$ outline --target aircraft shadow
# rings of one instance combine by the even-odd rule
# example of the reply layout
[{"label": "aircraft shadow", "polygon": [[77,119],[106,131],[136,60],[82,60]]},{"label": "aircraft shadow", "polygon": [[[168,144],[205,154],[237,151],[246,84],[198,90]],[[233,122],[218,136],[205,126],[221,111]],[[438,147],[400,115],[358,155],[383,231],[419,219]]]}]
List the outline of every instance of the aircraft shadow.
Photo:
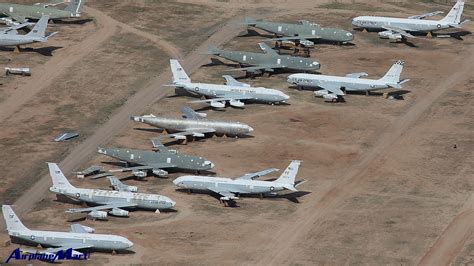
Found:
[{"label": "aircraft shadow", "polygon": [[144,131],[156,133],[163,133],[164,131],[164,129],[156,128],[134,128],[134,130]]},{"label": "aircraft shadow", "polygon": [[258,37],[256,36],[267,38],[275,38],[275,35],[271,34],[260,33],[257,31],[253,29],[248,29],[247,31],[243,31],[244,34],[240,34],[236,37]]},{"label": "aircraft shadow", "polygon": [[85,19],[69,20],[65,20],[57,19],[53,20],[53,23],[55,24],[59,24],[68,25],[66,24],[73,25],[81,25],[94,21],[94,19],[88,18],[89,19]]},{"label": "aircraft shadow", "polygon": [[[36,53],[40,54],[44,56],[53,56],[53,54],[52,54],[55,50],[63,48],[64,47],[51,46],[50,47],[32,48],[27,47],[23,48],[21,48],[20,53]],[[13,47],[0,47],[0,51],[5,51],[14,52],[15,48]]]}]

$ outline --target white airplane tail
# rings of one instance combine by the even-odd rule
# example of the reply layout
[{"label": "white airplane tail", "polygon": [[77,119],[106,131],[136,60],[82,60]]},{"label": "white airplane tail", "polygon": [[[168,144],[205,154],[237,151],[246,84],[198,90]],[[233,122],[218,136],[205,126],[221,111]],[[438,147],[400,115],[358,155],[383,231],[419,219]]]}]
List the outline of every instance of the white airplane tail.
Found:
[{"label": "white airplane tail", "polygon": [[444,22],[451,24],[460,24],[461,22],[461,17],[463,12],[464,6],[464,0],[458,0],[449,12],[444,18],[439,21]]},{"label": "white airplane tail", "polygon": [[60,169],[56,163],[48,163],[49,171],[51,178],[52,178],[53,188],[60,189],[74,189],[75,187],[71,185]]},{"label": "white airplane tail", "polygon": [[170,65],[173,77],[173,82],[174,84],[185,83],[191,83],[191,80],[184,70],[180,64],[178,60],[174,59],[170,59]]},{"label": "white airplane tail", "polygon": [[293,160],[283,173],[275,182],[281,184],[285,188],[289,190],[296,191],[297,191],[295,187],[294,188],[295,182],[295,180],[301,161],[295,160]]},{"label": "white airplane tail", "polygon": [[405,61],[399,60],[394,64],[393,64],[391,68],[388,71],[380,80],[384,81],[391,84],[398,84],[400,81],[400,76],[402,72],[404,64],[404,62]]},{"label": "white airplane tail", "polygon": [[10,205],[2,205],[2,210],[6,225],[8,232],[15,231],[29,231],[29,229],[23,225],[23,224],[16,214],[14,212]]}]

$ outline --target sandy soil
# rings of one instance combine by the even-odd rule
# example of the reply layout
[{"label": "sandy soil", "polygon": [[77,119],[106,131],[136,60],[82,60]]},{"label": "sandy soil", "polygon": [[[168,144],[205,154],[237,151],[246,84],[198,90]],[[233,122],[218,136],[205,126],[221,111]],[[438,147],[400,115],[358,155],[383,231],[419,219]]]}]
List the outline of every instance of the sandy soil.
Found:
[{"label": "sandy soil", "polygon": [[[396,59],[407,60],[403,76],[412,80],[404,86],[410,92],[403,95],[403,100],[389,100],[377,95],[347,95],[345,103],[330,104],[312,96],[312,92],[287,88],[285,74],[244,81],[249,83],[280,89],[292,97],[289,106],[247,105],[245,109],[228,109],[222,112],[208,111],[211,118],[243,121],[255,128],[254,138],[237,139],[216,137],[173,147],[183,153],[201,155],[210,159],[217,165],[214,171],[217,175],[235,176],[269,167],[284,169],[292,158],[304,161],[298,178],[307,180],[300,193],[271,198],[244,197],[235,208],[225,208],[211,195],[186,193],[176,190],[171,181],[180,173],[172,173],[168,179],[151,177],[144,181],[130,180],[125,182],[139,187],[140,191],[167,195],[177,201],[176,212],[156,213],[144,211],[135,211],[126,219],[112,217],[106,222],[80,221],[102,233],[108,232],[124,235],[135,243],[132,254],[116,255],[94,253],[92,259],[95,264],[272,264],[459,264],[472,262],[474,249],[473,224],[473,196],[474,185],[472,164],[474,147],[473,94],[473,36],[465,36],[463,40],[418,38],[414,48],[378,39],[376,34],[357,32],[353,46],[318,45],[311,56],[322,63],[321,73],[338,75],[366,71],[374,78],[381,76]],[[266,16],[261,10],[272,10],[272,20],[293,21],[304,18],[313,20],[316,12],[318,23],[349,28],[350,17],[374,10],[381,14],[403,14],[450,8],[445,5],[403,3],[399,4],[362,1],[353,6],[347,1],[342,3],[302,1],[296,6],[286,1],[192,1],[201,10],[222,11],[217,20],[229,15],[229,22],[217,27],[218,22],[203,18],[202,32],[212,30],[209,38],[191,50],[187,44],[175,43],[181,36],[159,29],[149,16],[141,20],[126,16],[128,3],[114,7],[94,2],[87,11],[96,18],[97,28],[88,26],[91,31],[114,31],[109,41],[118,46],[132,43],[126,36],[131,33],[170,56],[179,57],[192,79],[207,82],[221,82],[228,66],[200,66],[210,61],[204,52],[211,43],[230,49],[258,50],[256,44],[262,37],[234,37],[243,30],[237,22],[245,15]],[[150,149],[149,139],[160,134],[126,120],[129,115],[147,113],[159,115],[179,116],[179,107],[193,99],[188,97],[171,97],[174,91],[160,86],[169,82],[167,58],[163,58],[155,76],[143,77],[141,84],[130,80],[124,85],[137,86],[132,90],[120,89],[117,94],[128,97],[119,108],[111,107],[108,118],[94,122],[82,142],[62,152],[61,166],[67,174],[91,164],[99,164],[111,160],[94,154],[98,144]],[[63,212],[74,205],[55,200],[55,196],[46,192],[50,184],[49,176],[37,175],[41,179],[15,202],[15,208],[30,227],[45,229],[64,229],[75,219],[81,220],[80,216],[71,217]],[[79,180],[70,175],[72,184],[82,187],[108,187],[107,180]],[[141,9],[158,7],[149,2],[130,2],[131,12],[145,12]],[[54,115],[46,111],[45,118],[32,124],[19,120],[35,129]],[[13,167],[37,160],[24,157],[8,163]],[[40,100],[28,112],[50,110]],[[96,56],[96,61],[81,60],[85,68],[108,58]],[[136,67],[125,70],[122,75],[136,75],[142,68]],[[76,102],[66,94],[58,94],[56,101]],[[13,127],[5,135],[13,136],[21,130],[12,123],[4,124]],[[164,11],[178,4],[163,1]],[[129,56],[152,57],[144,51]],[[2,255],[12,250],[10,246],[0,249]],[[41,65],[48,71],[52,58]],[[8,177],[3,183],[6,188],[14,180]],[[472,18],[472,10],[467,8],[465,17]],[[51,82],[57,84],[69,79],[59,78]],[[107,92],[113,91],[114,86],[103,88]],[[12,109],[24,108],[21,102]],[[8,123],[8,115],[1,122]],[[199,109],[205,105],[192,105]]]}]

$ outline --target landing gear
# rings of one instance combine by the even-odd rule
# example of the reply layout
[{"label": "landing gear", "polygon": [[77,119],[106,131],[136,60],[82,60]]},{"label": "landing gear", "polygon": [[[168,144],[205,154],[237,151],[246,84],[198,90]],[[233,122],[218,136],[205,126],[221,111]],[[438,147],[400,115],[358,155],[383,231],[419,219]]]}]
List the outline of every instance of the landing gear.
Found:
[{"label": "landing gear", "polygon": [[17,54],[21,53],[21,49],[20,46],[15,46],[14,53],[18,53]]}]

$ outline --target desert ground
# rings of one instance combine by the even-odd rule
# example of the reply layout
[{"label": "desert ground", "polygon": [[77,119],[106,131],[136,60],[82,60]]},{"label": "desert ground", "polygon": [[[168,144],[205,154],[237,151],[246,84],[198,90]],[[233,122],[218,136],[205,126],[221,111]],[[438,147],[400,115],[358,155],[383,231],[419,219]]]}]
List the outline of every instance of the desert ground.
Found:
[{"label": "desert ground", "polygon": [[[449,11],[453,3],[445,1],[311,1],[259,0],[219,1],[205,0],[113,1],[88,1],[80,22],[50,24],[51,30],[60,32],[46,44],[31,45],[18,55],[8,48],[0,48],[0,66],[28,66],[33,68],[32,77],[10,77],[1,79],[0,94],[0,166],[2,173],[0,192],[2,203],[11,204],[26,226],[33,229],[66,231],[75,221],[94,228],[97,232],[123,235],[135,243],[131,252],[118,254],[92,253],[89,263],[113,265],[199,264],[306,265],[316,264],[415,265],[470,265],[474,263],[474,112],[473,35],[467,34],[460,39],[419,37],[408,44],[379,39],[376,33],[354,31],[349,21],[355,16],[370,14],[403,17],[435,10]],[[297,178],[306,180],[297,193],[285,193],[273,198],[242,197],[235,207],[223,207],[215,195],[187,193],[176,189],[171,181],[183,173],[171,173],[167,178],[149,177],[144,180],[126,179],[125,183],[138,186],[140,192],[163,194],[176,201],[175,211],[157,213],[142,210],[132,211],[129,218],[110,217],[107,221],[84,220],[84,215],[71,215],[63,211],[78,206],[58,199],[47,190],[51,184],[45,161],[58,162],[75,187],[108,188],[107,179],[77,179],[73,173],[92,165],[100,165],[113,170],[112,160],[96,153],[98,146],[114,146],[148,150],[152,148],[150,139],[161,134],[154,128],[130,122],[129,115],[151,114],[180,117],[179,108],[185,105],[206,112],[210,118],[245,122],[255,129],[250,138],[214,137],[185,144],[170,143],[170,147],[184,153],[206,157],[217,165],[212,171],[218,176],[234,177],[272,167],[283,170],[293,158],[303,161]],[[366,71],[371,79],[381,77],[396,60],[406,60],[402,78],[412,79],[403,86],[406,91],[400,99],[387,99],[380,93],[346,95],[344,103],[326,103],[323,99],[314,97],[312,91],[293,88],[286,83],[287,73],[239,80],[246,83],[278,89],[291,96],[289,105],[248,104],[244,109],[227,108],[223,111],[214,111],[201,104],[190,104],[195,98],[175,95],[174,89],[162,86],[170,82],[168,58],[178,58],[192,80],[221,84],[229,66],[212,64],[206,50],[211,45],[232,49],[259,51],[257,43],[266,37],[245,34],[245,27],[239,23],[245,16],[287,22],[304,19],[353,31],[355,35],[354,45],[317,44],[310,56],[321,63],[321,73],[339,75]],[[78,131],[82,136],[70,142],[56,143],[51,140],[63,131]],[[18,244],[9,244],[7,233],[1,233],[0,257],[5,258]],[[473,5],[466,4],[463,18],[474,18]],[[474,30],[473,23],[465,25],[466,32]],[[262,179],[276,178],[278,172]],[[36,1],[15,1],[19,3],[32,3]],[[237,77],[243,73],[231,72]],[[128,177],[127,172],[117,176]]]}]

